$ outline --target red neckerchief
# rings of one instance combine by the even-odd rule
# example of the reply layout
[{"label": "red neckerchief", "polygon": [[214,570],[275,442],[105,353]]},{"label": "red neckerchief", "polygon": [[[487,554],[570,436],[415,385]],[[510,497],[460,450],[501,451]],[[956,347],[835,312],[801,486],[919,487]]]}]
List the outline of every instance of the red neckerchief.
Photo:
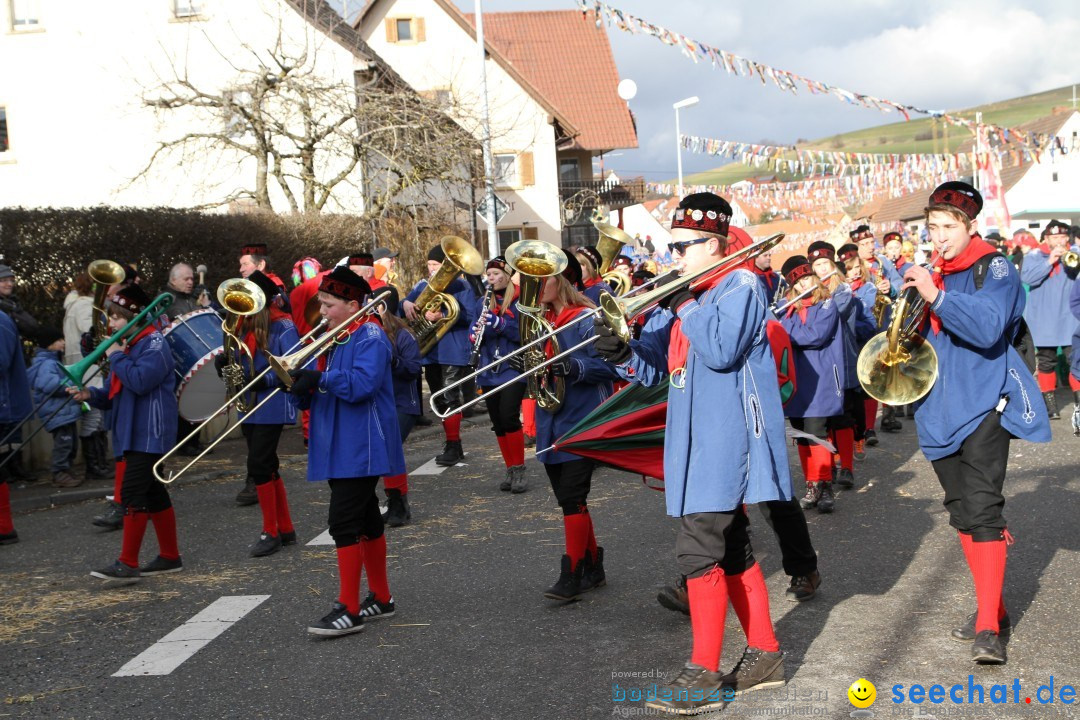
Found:
[{"label": "red neckerchief", "polygon": [[[567,324],[572,320],[583,310],[589,309],[584,306],[578,305],[568,305],[560,312],[556,314],[554,310],[550,309],[546,311],[544,316],[547,321],[552,324],[555,330]],[[553,348],[549,342],[545,344],[545,357],[549,358],[553,357]]]},{"label": "red neckerchief", "polygon": [[[248,330],[242,339],[250,352],[249,357],[254,357],[257,349],[256,337],[253,330]],[[271,305],[270,309],[270,323],[285,319],[292,320],[292,316],[276,307]],[[245,321],[245,325],[250,324]]]},{"label": "red neckerchief", "polygon": [[[676,313],[676,317],[672,326],[669,340],[668,361],[669,374],[673,374],[677,370],[684,369],[688,355],[690,343],[681,329],[681,320]],[[695,285],[693,289],[695,297],[699,297],[716,286],[728,273],[725,272],[706,279]]]},{"label": "red neckerchief", "polygon": [[761,278],[763,278],[767,287],[771,293],[775,288],[778,277],[771,269],[767,270],[760,269],[753,261],[748,261],[746,267]]},{"label": "red neckerchief", "polygon": [[787,309],[785,317],[790,317],[793,313],[797,311],[801,320],[805,325],[807,318],[807,308],[812,306],[817,302],[811,297],[801,298],[799,302],[793,304]]},{"label": "red neckerchief", "polygon": [[[1051,269],[1048,277],[1052,277],[1063,269],[1060,261],[1056,261],[1051,265]],[[1051,249],[1048,243],[1043,243],[1038,246],[1038,250],[1048,256],[1050,255]]]},{"label": "red neckerchief", "polygon": [[861,288],[865,284],[865,280],[861,277],[855,280],[850,281],[850,286],[853,293]]},{"label": "red neckerchief", "polygon": [[599,275],[584,282],[584,287],[587,289],[604,282],[603,278]]},{"label": "red neckerchief", "polygon": [[[937,255],[932,261],[932,277],[934,284],[940,291],[944,291],[944,276],[964,271],[968,269],[983,257],[997,252],[996,248],[982,239],[980,234],[976,233],[971,236],[969,243],[959,255],[951,260],[945,260]],[[940,332],[942,325],[940,319],[935,313],[930,312],[930,323],[935,335]]]},{"label": "red neckerchief", "polygon": [[[354,322],[350,326],[344,330],[338,329],[332,331],[335,335],[335,339],[331,344],[339,344],[338,339],[343,335],[348,339],[361,326],[370,322],[375,322],[380,328],[383,325],[377,316],[369,314]],[[317,361],[317,369],[321,372],[325,372],[327,367],[329,352],[324,352],[319,357]]]},{"label": "red neckerchief", "polygon": [[[122,389],[122,383],[119,377],[113,372],[110,377],[110,384],[108,397],[110,400],[119,394]],[[136,335],[126,346],[123,351],[127,355],[131,348],[141,339],[157,330],[158,329],[151,325],[145,328]]]}]

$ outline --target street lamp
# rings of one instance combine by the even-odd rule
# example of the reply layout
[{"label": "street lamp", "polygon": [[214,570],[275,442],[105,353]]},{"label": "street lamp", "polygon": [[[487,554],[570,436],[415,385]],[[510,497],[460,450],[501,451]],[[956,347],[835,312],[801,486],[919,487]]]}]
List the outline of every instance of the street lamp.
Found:
[{"label": "street lamp", "polygon": [[698,104],[700,100],[698,96],[693,96],[674,103],[673,108],[675,112],[675,121],[677,152],[678,186],[678,194],[681,198],[684,192],[683,187],[683,175],[681,155],[681,144],[679,118],[679,109],[689,107]]}]

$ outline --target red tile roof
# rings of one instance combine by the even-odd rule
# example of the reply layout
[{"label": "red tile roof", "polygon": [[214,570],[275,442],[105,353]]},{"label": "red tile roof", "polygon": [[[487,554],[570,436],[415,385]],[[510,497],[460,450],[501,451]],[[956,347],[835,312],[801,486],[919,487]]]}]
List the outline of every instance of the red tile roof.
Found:
[{"label": "red tile roof", "polygon": [[[596,27],[592,10],[584,17],[578,10],[554,11],[484,13],[485,41],[496,48],[549,102],[568,118],[579,133],[570,147],[594,151],[638,147],[636,131],[628,106],[617,94],[619,78],[606,32],[603,27]],[[474,15],[468,14],[468,22],[474,23]]]}]

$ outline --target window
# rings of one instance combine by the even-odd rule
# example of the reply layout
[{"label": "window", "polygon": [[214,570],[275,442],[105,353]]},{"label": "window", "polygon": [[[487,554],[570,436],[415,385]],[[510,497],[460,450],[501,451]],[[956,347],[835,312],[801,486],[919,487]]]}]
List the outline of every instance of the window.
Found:
[{"label": "window", "polygon": [[496,185],[507,187],[516,187],[518,184],[518,178],[516,158],[515,154],[510,153],[508,154],[496,154],[493,159],[493,172]]},{"label": "window", "polygon": [[1058,174],[1057,172],[1053,172],[1052,175],[1052,181],[1054,182],[1058,182]]},{"label": "window", "polygon": [[559,178],[561,182],[576,182],[580,180],[580,168],[578,158],[563,158],[559,160]]},{"label": "window", "polygon": [[0,153],[7,152],[9,146],[8,137],[8,130],[6,114],[6,108],[0,105]]},{"label": "window", "polygon": [[512,229],[508,230],[498,230],[499,238],[500,250],[504,251],[512,244],[521,240],[522,238],[522,231],[519,229]]},{"label": "window", "polygon": [[409,41],[413,40],[412,29],[412,24],[410,19],[397,19],[396,23],[397,41]]},{"label": "window", "polygon": [[386,41],[392,43],[419,43],[425,41],[425,24],[423,18],[416,17],[412,18],[385,18]]},{"label": "window", "polygon": [[36,29],[40,27],[40,0],[11,0],[11,18],[13,30],[21,30]]},{"label": "window", "polygon": [[203,0],[173,0],[174,6],[174,17],[181,18],[194,17],[200,15],[203,8]]}]

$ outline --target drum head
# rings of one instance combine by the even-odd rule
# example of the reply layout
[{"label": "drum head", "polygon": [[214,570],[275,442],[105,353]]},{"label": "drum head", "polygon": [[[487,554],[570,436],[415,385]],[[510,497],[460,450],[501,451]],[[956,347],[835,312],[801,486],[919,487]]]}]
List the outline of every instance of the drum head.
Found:
[{"label": "drum head", "polygon": [[183,378],[178,389],[179,415],[189,422],[201,422],[212,416],[226,400],[226,389],[224,381],[217,375],[213,359],[223,352],[222,348],[217,348],[200,359]]}]

